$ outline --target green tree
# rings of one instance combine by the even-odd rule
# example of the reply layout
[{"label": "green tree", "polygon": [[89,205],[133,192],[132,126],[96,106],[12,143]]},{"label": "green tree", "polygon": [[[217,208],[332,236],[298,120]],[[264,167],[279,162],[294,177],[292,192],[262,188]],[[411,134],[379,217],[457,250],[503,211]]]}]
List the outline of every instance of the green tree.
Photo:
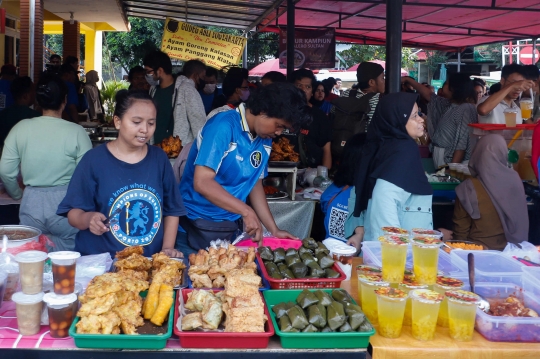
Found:
[{"label": "green tree", "polygon": [[428,84],[429,82],[430,84],[434,74],[437,69],[439,64],[445,63],[448,58],[446,54],[446,52],[437,50],[425,50],[426,58],[426,64],[428,68]]},{"label": "green tree", "polygon": [[[45,47],[52,51],[54,53],[63,56],[63,34],[52,34],[50,35],[44,35],[44,43]],[[85,35],[81,33],[80,40],[80,52],[79,59],[83,62],[85,58],[84,54],[85,50]]]},{"label": "green tree", "polygon": [[[380,60],[385,61],[386,55],[386,50],[385,46],[367,45],[353,45],[348,49],[337,53],[341,56],[351,65],[367,61],[376,60]],[[409,48],[402,48],[401,59],[401,67],[405,69],[413,69],[416,56],[412,54],[412,50]]]}]

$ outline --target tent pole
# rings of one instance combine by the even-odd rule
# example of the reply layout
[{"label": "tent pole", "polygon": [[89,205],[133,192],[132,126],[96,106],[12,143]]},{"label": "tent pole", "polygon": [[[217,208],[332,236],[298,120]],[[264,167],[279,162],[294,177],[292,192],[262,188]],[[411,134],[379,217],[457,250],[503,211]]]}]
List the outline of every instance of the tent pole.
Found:
[{"label": "tent pole", "polygon": [[[243,68],[247,69],[248,67],[248,62],[247,64],[248,58],[248,51],[247,47],[248,45],[246,40],[246,44],[244,48],[243,54],[243,58],[242,62]],[[247,40],[248,38],[248,33],[250,32],[247,32],[245,36],[246,38]]]},{"label": "tent pole", "polygon": [[537,41],[536,37],[533,37],[532,44],[533,49],[532,54],[532,64],[535,65],[536,63],[535,53],[536,47],[536,41]]},{"label": "tent pole", "polygon": [[402,22],[403,0],[387,0],[386,5],[386,71],[386,92],[389,93],[399,92],[401,83],[401,59],[402,37]]},{"label": "tent pole", "polygon": [[461,52],[459,51],[457,55],[457,62],[458,60],[457,67],[457,72],[460,73],[461,65]]},{"label": "tent pole", "polygon": [[287,77],[290,81],[292,78],[292,74],[294,70],[294,63],[295,53],[294,49],[295,41],[295,5],[294,0],[287,0],[287,51]]}]

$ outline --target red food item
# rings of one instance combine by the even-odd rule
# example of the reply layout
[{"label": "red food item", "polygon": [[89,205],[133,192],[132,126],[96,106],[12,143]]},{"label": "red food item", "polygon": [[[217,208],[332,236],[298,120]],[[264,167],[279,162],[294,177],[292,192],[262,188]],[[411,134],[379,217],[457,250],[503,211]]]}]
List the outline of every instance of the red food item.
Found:
[{"label": "red food item", "polygon": [[266,195],[270,195],[278,193],[279,191],[278,189],[272,186],[264,186],[264,191]]}]

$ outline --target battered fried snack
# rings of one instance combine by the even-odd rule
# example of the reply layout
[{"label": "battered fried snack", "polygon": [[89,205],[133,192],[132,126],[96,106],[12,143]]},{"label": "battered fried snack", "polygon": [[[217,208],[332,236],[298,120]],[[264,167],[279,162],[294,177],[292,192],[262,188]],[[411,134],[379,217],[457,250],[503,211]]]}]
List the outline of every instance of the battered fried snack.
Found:
[{"label": "battered fried snack", "polygon": [[168,285],[164,284],[161,284],[159,294],[159,302],[157,307],[153,315],[150,320],[154,325],[161,326],[169,313],[171,307],[173,303],[173,286]]},{"label": "battered fried snack", "polygon": [[152,262],[147,258],[139,254],[135,253],[126,258],[117,260],[114,264],[116,268],[120,270],[124,270],[129,269],[137,271],[146,271],[152,268]]},{"label": "battered fried snack", "polygon": [[164,151],[168,156],[170,158],[178,157],[179,154],[182,149],[182,143],[179,137],[179,136],[171,136],[169,137],[164,139],[161,143],[155,145],[158,147],[164,150]]},{"label": "battered fried snack", "polygon": [[155,312],[158,306],[159,296],[159,291],[162,283],[157,282],[153,282],[150,286],[146,299],[144,303],[144,319],[151,319]]},{"label": "battered fried snack", "polygon": [[270,161],[286,161],[299,162],[299,155],[294,151],[294,147],[286,137],[281,137],[277,143],[275,142],[272,143],[272,151],[270,155]]},{"label": "battered fried snack", "polygon": [[142,256],[144,252],[144,250],[142,246],[129,246],[119,252],[116,252],[115,258],[120,259],[124,259],[129,257],[133,254],[137,254]]}]

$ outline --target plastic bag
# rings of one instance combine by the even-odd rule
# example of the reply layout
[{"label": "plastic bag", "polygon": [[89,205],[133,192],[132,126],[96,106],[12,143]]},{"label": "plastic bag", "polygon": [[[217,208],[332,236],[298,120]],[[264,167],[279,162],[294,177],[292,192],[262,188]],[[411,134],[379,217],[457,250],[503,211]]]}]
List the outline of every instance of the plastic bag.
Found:
[{"label": "plastic bag", "polygon": [[19,284],[19,266],[15,259],[14,255],[5,251],[4,253],[0,253],[0,271],[6,272],[8,275],[6,288],[4,294],[3,301],[10,301],[13,294],[17,291]]},{"label": "plastic bag", "polygon": [[504,254],[511,257],[523,258],[527,260],[531,261],[535,263],[540,263],[540,254],[537,249],[533,244],[524,241],[520,243],[522,248],[520,248],[515,244],[509,242],[503,251],[503,255]]},{"label": "plastic bag", "polygon": [[113,260],[108,252],[104,253],[93,255],[82,256],[77,259],[76,268],[76,274],[75,281],[80,283],[85,290],[90,281],[96,276],[101,275],[110,270]]},{"label": "plastic bag", "polygon": [[8,248],[6,252],[16,255],[20,253],[31,250],[36,250],[48,253],[47,246],[54,248],[53,242],[46,236],[42,234],[39,237],[38,241],[32,241],[28,242],[23,245],[16,247]]}]

